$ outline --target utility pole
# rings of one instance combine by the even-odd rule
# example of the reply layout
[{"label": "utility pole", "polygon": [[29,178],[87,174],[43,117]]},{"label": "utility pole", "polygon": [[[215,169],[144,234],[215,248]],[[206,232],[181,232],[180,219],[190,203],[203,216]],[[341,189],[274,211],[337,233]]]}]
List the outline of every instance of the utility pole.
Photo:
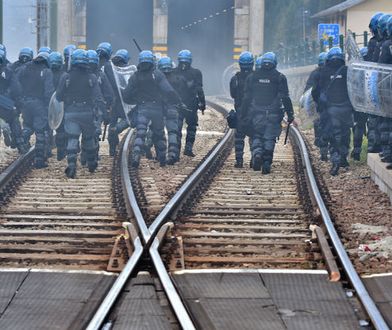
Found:
[{"label": "utility pole", "polygon": [[37,33],[37,51],[40,47],[44,46],[48,46],[48,9],[47,0],[37,0],[36,11],[36,21],[37,27],[36,25]]}]

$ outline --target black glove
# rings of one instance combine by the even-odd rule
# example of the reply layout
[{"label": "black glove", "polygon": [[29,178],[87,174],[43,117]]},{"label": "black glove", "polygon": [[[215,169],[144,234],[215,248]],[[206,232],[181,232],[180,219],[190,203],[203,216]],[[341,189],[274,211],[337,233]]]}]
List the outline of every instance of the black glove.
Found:
[{"label": "black glove", "polygon": [[202,114],[204,114],[204,112],[206,109],[206,104],[201,102],[201,103],[198,104],[198,108],[202,111]]}]

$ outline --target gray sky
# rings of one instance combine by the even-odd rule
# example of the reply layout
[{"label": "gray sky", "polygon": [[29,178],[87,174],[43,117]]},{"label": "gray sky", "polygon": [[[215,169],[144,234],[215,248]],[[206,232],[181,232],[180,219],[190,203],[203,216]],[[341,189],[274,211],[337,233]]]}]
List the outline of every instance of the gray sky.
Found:
[{"label": "gray sky", "polygon": [[3,35],[4,44],[7,48],[7,56],[10,61],[16,61],[19,51],[23,47],[32,47],[36,52],[36,40],[35,27],[35,21],[31,21],[35,18],[35,9],[34,5],[36,1],[34,0],[3,0],[4,12]]}]

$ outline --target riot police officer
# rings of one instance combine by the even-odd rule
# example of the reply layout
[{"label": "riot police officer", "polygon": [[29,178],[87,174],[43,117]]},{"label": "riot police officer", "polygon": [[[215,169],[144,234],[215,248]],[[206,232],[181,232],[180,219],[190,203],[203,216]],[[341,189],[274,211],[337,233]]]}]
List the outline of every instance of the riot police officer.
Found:
[{"label": "riot police officer", "polygon": [[[50,68],[52,72],[54,89],[56,90],[59,84],[60,79],[66,70],[63,64],[63,58],[60,52],[52,52],[49,56],[49,62]],[[55,139],[55,143],[57,150],[57,160],[60,161],[65,158],[66,154],[66,148],[67,140],[66,135],[64,129],[64,119],[56,130]]]},{"label": "riot police officer", "polygon": [[[380,56],[379,63],[386,64],[392,64],[392,16],[388,20],[386,27],[387,39],[383,44],[381,50]],[[388,135],[386,139],[385,138],[385,143],[383,153],[383,157],[381,160],[385,162],[388,162],[387,169],[392,169],[392,118],[384,118],[382,122],[388,124]]]},{"label": "riot police officer", "polygon": [[347,68],[342,50],[338,47],[332,47],[328,53],[326,64],[320,72],[320,77],[316,85],[311,92],[314,99],[328,116],[331,133],[330,137],[331,149],[331,158],[332,166],[330,171],[330,175],[337,176],[340,167],[345,167],[349,166],[347,159],[349,148],[352,123],[353,109],[348,96],[347,85]]},{"label": "riot police officer", "polygon": [[[378,125],[381,118],[375,115],[368,115],[368,153],[375,153],[380,151],[380,137],[378,129]],[[373,36],[369,41],[368,46],[368,53],[365,59],[363,60],[373,62],[373,57],[375,57],[376,48],[379,47],[378,44],[380,37],[378,30],[378,22],[380,18],[385,14],[381,13],[377,13],[372,16],[369,25],[369,27]]]},{"label": "riot police officer", "polygon": [[28,62],[32,61],[34,54],[33,49],[32,49],[28,47],[25,47],[21,49],[18,56],[18,60],[14,62],[11,66],[12,71],[16,72],[19,68]]},{"label": "riot police officer", "polygon": [[[168,155],[167,164],[172,165],[179,160],[180,154],[180,149],[178,136],[179,122],[178,124],[179,116],[179,109],[175,105],[171,104],[167,104],[165,107],[165,123],[168,134]],[[167,57],[162,57],[158,63],[158,69],[164,73],[168,81],[177,93],[179,95],[185,95],[187,88],[187,83],[185,79],[182,75],[179,75],[174,72],[174,66],[171,58]],[[188,111],[185,108],[184,111]]]},{"label": "riot police officer", "polygon": [[0,118],[2,119],[9,125],[10,131],[10,137],[11,139],[10,144],[14,143],[18,150],[20,154],[27,152],[27,145],[25,144],[19,119],[19,113],[15,107],[15,100],[19,97],[18,93],[19,91],[15,80],[16,78],[14,72],[7,66],[6,61],[6,56],[4,51],[0,49]]},{"label": "riot police officer", "polygon": [[[315,140],[314,144],[320,148],[321,160],[324,161],[328,161],[328,135],[325,129],[323,129],[323,126],[327,121],[325,117],[325,113],[321,112],[319,107],[316,104],[318,115],[320,116],[313,121],[314,129]],[[319,79],[320,72],[321,68],[325,65],[327,55],[326,51],[319,54],[318,61],[318,66],[310,75],[306,83],[305,92],[310,89],[314,87]]]},{"label": "riot police officer", "polygon": [[47,167],[46,158],[47,158],[46,149],[46,137],[48,126],[48,107],[50,99],[54,91],[52,74],[49,68],[49,54],[44,52],[37,55],[33,60],[22,67],[17,74],[21,89],[21,97],[20,101],[22,110],[23,122],[23,132],[25,141],[28,142],[32,134],[35,133],[36,140],[35,147],[35,168],[42,168]]},{"label": "riot police officer", "polygon": [[111,66],[110,61],[112,54],[113,51],[112,46],[110,43],[106,42],[103,42],[99,44],[96,50],[97,53],[99,57],[99,66],[100,70],[103,66],[105,72],[107,68],[109,66]]},{"label": "riot police officer", "polygon": [[[130,126],[129,125],[125,113],[117,85],[114,75],[113,69],[111,66],[105,68],[105,72],[108,76],[112,86],[114,92],[115,98],[114,104],[110,112],[109,117],[109,133],[108,137],[109,147],[109,154],[114,157],[116,150],[117,146],[119,143],[119,139],[118,135]],[[127,67],[130,59],[129,52],[125,49],[119,49],[112,58],[112,62],[114,66],[121,67]]]},{"label": "riot police officer", "polygon": [[281,122],[283,118],[282,104],[287,115],[289,124],[294,121],[294,115],[293,108],[289,93],[286,77],[276,69],[277,65],[277,58],[274,53],[268,52],[256,60],[256,71],[248,76],[245,85],[245,92],[240,114],[241,121],[250,122],[253,131],[252,142],[252,166],[255,171],[259,171],[262,169],[263,174],[270,174],[276,140],[281,132]]},{"label": "riot police officer", "polygon": [[184,155],[194,157],[193,148],[196,136],[196,132],[198,124],[198,110],[200,110],[204,113],[206,106],[205,97],[203,89],[203,80],[201,71],[191,66],[192,62],[192,53],[188,50],[181,50],[178,55],[178,66],[175,70],[177,74],[182,76],[186,79],[188,88],[186,94],[180,96],[187,108],[193,111],[179,110],[179,144],[181,147],[182,128],[185,119],[187,126],[187,130],[186,141],[184,151]]},{"label": "riot police officer", "polygon": [[[245,82],[248,76],[253,72],[254,60],[253,54],[249,52],[244,52],[240,54],[239,61],[240,70],[231,78],[230,83],[230,94],[234,101],[234,108],[236,112],[237,122],[239,117],[238,113],[240,112],[242,101],[244,96],[244,92]],[[244,142],[246,135],[238,126],[235,133],[235,154],[236,162],[234,166],[237,168],[242,168],[243,166]]]},{"label": "riot police officer", "polygon": [[[366,125],[368,120],[368,116],[366,113],[360,112],[354,110],[353,116],[354,120],[353,133],[353,150],[351,154],[351,158],[358,161],[360,160],[360,156],[362,149],[363,137],[366,132]],[[364,47],[359,50],[363,59],[366,59],[368,55],[368,47]]]},{"label": "riot police officer", "polygon": [[63,67],[64,72],[66,72],[70,71],[71,63],[70,61],[72,53],[77,49],[75,45],[71,44],[68,45],[63,48],[64,62],[64,69]]},{"label": "riot police officer", "polygon": [[60,80],[56,93],[57,100],[64,103],[65,108],[64,123],[64,127],[68,138],[67,147],[67,158],[68,166],[65,171],[68,178],[76,178],[77,156],[79,149],[79,139],[81,134],[85,147],[88,170],[92,173],[96,170],[98,163],[96,156],[95,126],[94,121],[95,116],[94,109],[101,107],[103,101],[96,75],[89,72],[88,63],[87,52],[83,50],[79,49],[73,52],[71,56],[71,71],[63,75]]},{"label": "riot police officer", "polygon": [[[99,63],[99,59],[98,55],[95,50],[87,50],[88,63],[90,72],[96,75],[98,82],[103,98],[104,103],[102,108],[96,109],[95,113],[96,115],[95,121],[96,129],[96,138],[97,156],[99,151],[99,139],[102,133],[102,121],[107,125],[109,121],[109,110],[112,106],[114,101],[114,93],[111,85],[105,73],[98,69]],[[82,139],[82,148],[81,163],[86,164],[84,146],[84,142]]]},{"label": "riot police officer", "polygon": [[49,56],[52,52],[52,49],[50,47],[46,46],[43,46],[39,48],[38,53],[42,53],[44,52],[49,54]]},{"label": "riot police officer", "polygon": [[167,80],[164,74],[155,68],[154,54],[150,51],[142,51],[139,55],[139,62],[136,73],[130,77],[127,87],[123,92],[123,101],[129,104],[137,104],[137,109],[136,128],[137,132],[133,150],[132,161],[132,166],[138,168],[142,152],[144,148],[147,128],[150,121],[153,134],[153,138],[158,160],[161,166],[166,166],[166,139],[164,131],[163,110],[164,103],[169,105],[181,103],[177,94]]},{"label": "riot police officer", "polygon": [[[380,17],[378,24],[378,28],[380,36],[382,36],[382,40],[384,40],[380,48],[380,53],[378,63],[383,64],[392,64],[390,47],[391,43],[388,34],[388,22],[391,16],[389,15],[384,15]],[[391,151],[388,144],[389,136],[392,126],[392,120],[388,118],[382,118],[379,124],[378,129],[380,133],[380,139],[381,151],[380,155],[383,162],[392,162],[392,156]]]}]

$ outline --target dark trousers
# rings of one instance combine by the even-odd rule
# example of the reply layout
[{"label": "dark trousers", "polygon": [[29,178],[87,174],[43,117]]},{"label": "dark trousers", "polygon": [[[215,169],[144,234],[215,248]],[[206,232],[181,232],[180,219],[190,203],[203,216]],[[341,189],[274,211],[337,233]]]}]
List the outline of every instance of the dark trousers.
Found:
[{"label": "dark trousers", "polygon": [[36,98],[28,98],[23,101],[22,111],[23,123],[23,136],[25,141],[28,142],[34,133],[36,138],[35,151],[35,162],[40,163],[46,161],[46,131],[48,127],[48,107],[45,105],[43,100]]}]

